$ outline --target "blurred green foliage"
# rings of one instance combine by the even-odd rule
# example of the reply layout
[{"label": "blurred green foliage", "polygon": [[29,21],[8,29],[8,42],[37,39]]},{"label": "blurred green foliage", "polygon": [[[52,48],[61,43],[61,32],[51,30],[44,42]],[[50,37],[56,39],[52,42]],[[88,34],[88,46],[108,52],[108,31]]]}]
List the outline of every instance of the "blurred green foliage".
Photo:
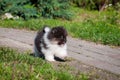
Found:
[{"label": "blurred green foliage", "polygon": [[101,11],[105,9],[110,6],[115,7],[113,8],[118,10],[120,7],[120,0],[21,0],[23,1],[19,0],[0,0],[0,14],[9,13],[13,13],[11,14],[16,15],[20,17],[21,17],[26,20],[32,18],[40,18],[38,17],[53,18],[53,19],[60,18],[70,20],[72,19],[73,15],[72,11],[71,11],[70,7],[71,7],[75,6],[73,5],[74,3],[77,7],[84,8],[90,10],[97,10]]},{"label": "blurred green foliage", "polygon": [[38,17],[38,13],[36,8],[30,4],[32,3],[29,2],[29,0],[19,1],[21,0],[4,0],[0,1],[0,12],[1,14],[8,13],[13,13],[11,14],[16,15],[25,19],[28,19],[33,17],[35,17],[33,18]]},{"label": "blurred green foliage", "polygon": [[14,14],[12,15],[16,15],[20,17],[21,17],[26,20],[26,19],[33,18],[39,18],[40,16],[50,18],[60,18],[69,19],[67,20],[71,19],[72,14],[69,10],[69,1],[65,0],[21,0],[23,1],[19,0],[0,0],[0,14],[3,14],[8,12]]},{"label": "blurred green foliage", "polygon": [[75,4],[76,4],[77,7],[80,7],[85,8],[91,10],[101,10],[103,8],[107,8],[105,7],[110,6],[117,7],[118,5],[119,2],[120,4],[120,0],[70,0],[70,2],[71,2]]}]

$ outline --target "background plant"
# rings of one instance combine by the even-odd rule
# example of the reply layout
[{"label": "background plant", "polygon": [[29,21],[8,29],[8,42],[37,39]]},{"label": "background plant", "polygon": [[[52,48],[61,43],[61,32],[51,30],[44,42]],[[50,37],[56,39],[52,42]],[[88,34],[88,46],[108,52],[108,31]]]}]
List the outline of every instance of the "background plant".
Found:
[{"label": "background plant", "polygon": [[69,9],[69,2],[66,0],[34,0],[36,1],[32,0],[21,0],[23,1],[17,0],[1,0],[0,3],[0,13],[3,14],[7,12],[12,13],[14,15],[16,15],[23,18],[24,19],[35,18],[39,18],[40,16],[48,18],[61,18],[70,20],[72,15],[72,14]]},{"label": "background plant", "polygon": [[109,4],[112,4],[112,6],[116,7],[119,2],[120,4],[120,0],[71,0],[69,1],[73,3],[77,5],[76,6],[83,8],[85,8],[89,10],[99,10],[100,11],[106,8],[106,6],[109,6]]},{"label": "background plant", "polygon": [[41,14],[43,17],[52,18],[60,18],[69,19],[67,20],[71,19],[72,14],[70,14],[72,13],[68,10],[70,5],[69,6],[68,0],[37,0],[37,4],[35,1],[34,3],[38,8],[40,10]]}]

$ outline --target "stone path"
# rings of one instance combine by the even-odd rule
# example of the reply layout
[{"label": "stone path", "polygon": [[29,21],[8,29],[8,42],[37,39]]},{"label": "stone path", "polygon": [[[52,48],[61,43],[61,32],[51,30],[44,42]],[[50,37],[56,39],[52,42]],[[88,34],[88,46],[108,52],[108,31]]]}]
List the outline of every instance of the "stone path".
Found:
[{"label": "stone path", "polygon": [[[69,56],[79,61],[92,66],[108,71],[115,74],[120,75],[120,47],[114,48],[109,47],[111,46],[105,46],[100,44],[96,44],[92,42],[85,41],[76,39],[69,37],[68,38],[68,52]],[[33,50],[33,43],[36,32],[30,31],[20,30],[14,29],[0,28],[0,46],[6,46],[16,48],[21,51],[30,50],[34,51]]]}]

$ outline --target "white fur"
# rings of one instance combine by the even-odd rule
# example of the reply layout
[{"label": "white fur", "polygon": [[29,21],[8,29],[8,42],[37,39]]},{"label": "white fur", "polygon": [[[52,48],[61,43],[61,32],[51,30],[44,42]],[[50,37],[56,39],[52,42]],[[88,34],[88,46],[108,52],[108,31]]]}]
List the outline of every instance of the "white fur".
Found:
[{"label": "white fur", "polygon": [[43,49],[41,49],[44,55],[45,55],[45,59],[49,61],[55,61],[54,58],[54,56],[60,57],[60,58],[68,56],[67,55],[67,48],[66,44],[61,46],[57,44],[54,44],[48,40],[47,35],[48,37],[48,32],[44,34],[43,38],[45,41],[45,42],[49,48],[47,49],[46,50],[43,46],[42,48]]},{"label": "white fur", "polygon": [[49,27],[45,27],[44,31],[45,29],[45,32],[49,32],[50,30],[50,28]]}]

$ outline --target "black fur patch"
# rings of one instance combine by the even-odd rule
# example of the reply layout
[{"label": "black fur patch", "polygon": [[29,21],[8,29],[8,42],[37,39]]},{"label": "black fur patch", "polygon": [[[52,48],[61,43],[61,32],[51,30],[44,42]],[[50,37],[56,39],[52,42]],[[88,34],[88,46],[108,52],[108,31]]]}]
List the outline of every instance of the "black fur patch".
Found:
[{"label": "black fur patch", "polygon": [[65,44],[67,40],[66,35],[67,37],[67,31],[61,26],[56,27],[52,28],[52,29],[49,34],[48,37],[48,39],[53,40],[53,39],[57,41],[58,41],[58,45],[60,45]]},{"label": "black fur patch", "polygon": [[45,32],[44,31],[43,29],[42,31],[40,31],[38,32],[36,37],[35,40],[35,45],[37,49],[40,53],[42,53],[41,50],[41,45],[40,47],[41,43],[45,49],[49,49],[48,48],[46,44],[43,39],[43,36]]}]

